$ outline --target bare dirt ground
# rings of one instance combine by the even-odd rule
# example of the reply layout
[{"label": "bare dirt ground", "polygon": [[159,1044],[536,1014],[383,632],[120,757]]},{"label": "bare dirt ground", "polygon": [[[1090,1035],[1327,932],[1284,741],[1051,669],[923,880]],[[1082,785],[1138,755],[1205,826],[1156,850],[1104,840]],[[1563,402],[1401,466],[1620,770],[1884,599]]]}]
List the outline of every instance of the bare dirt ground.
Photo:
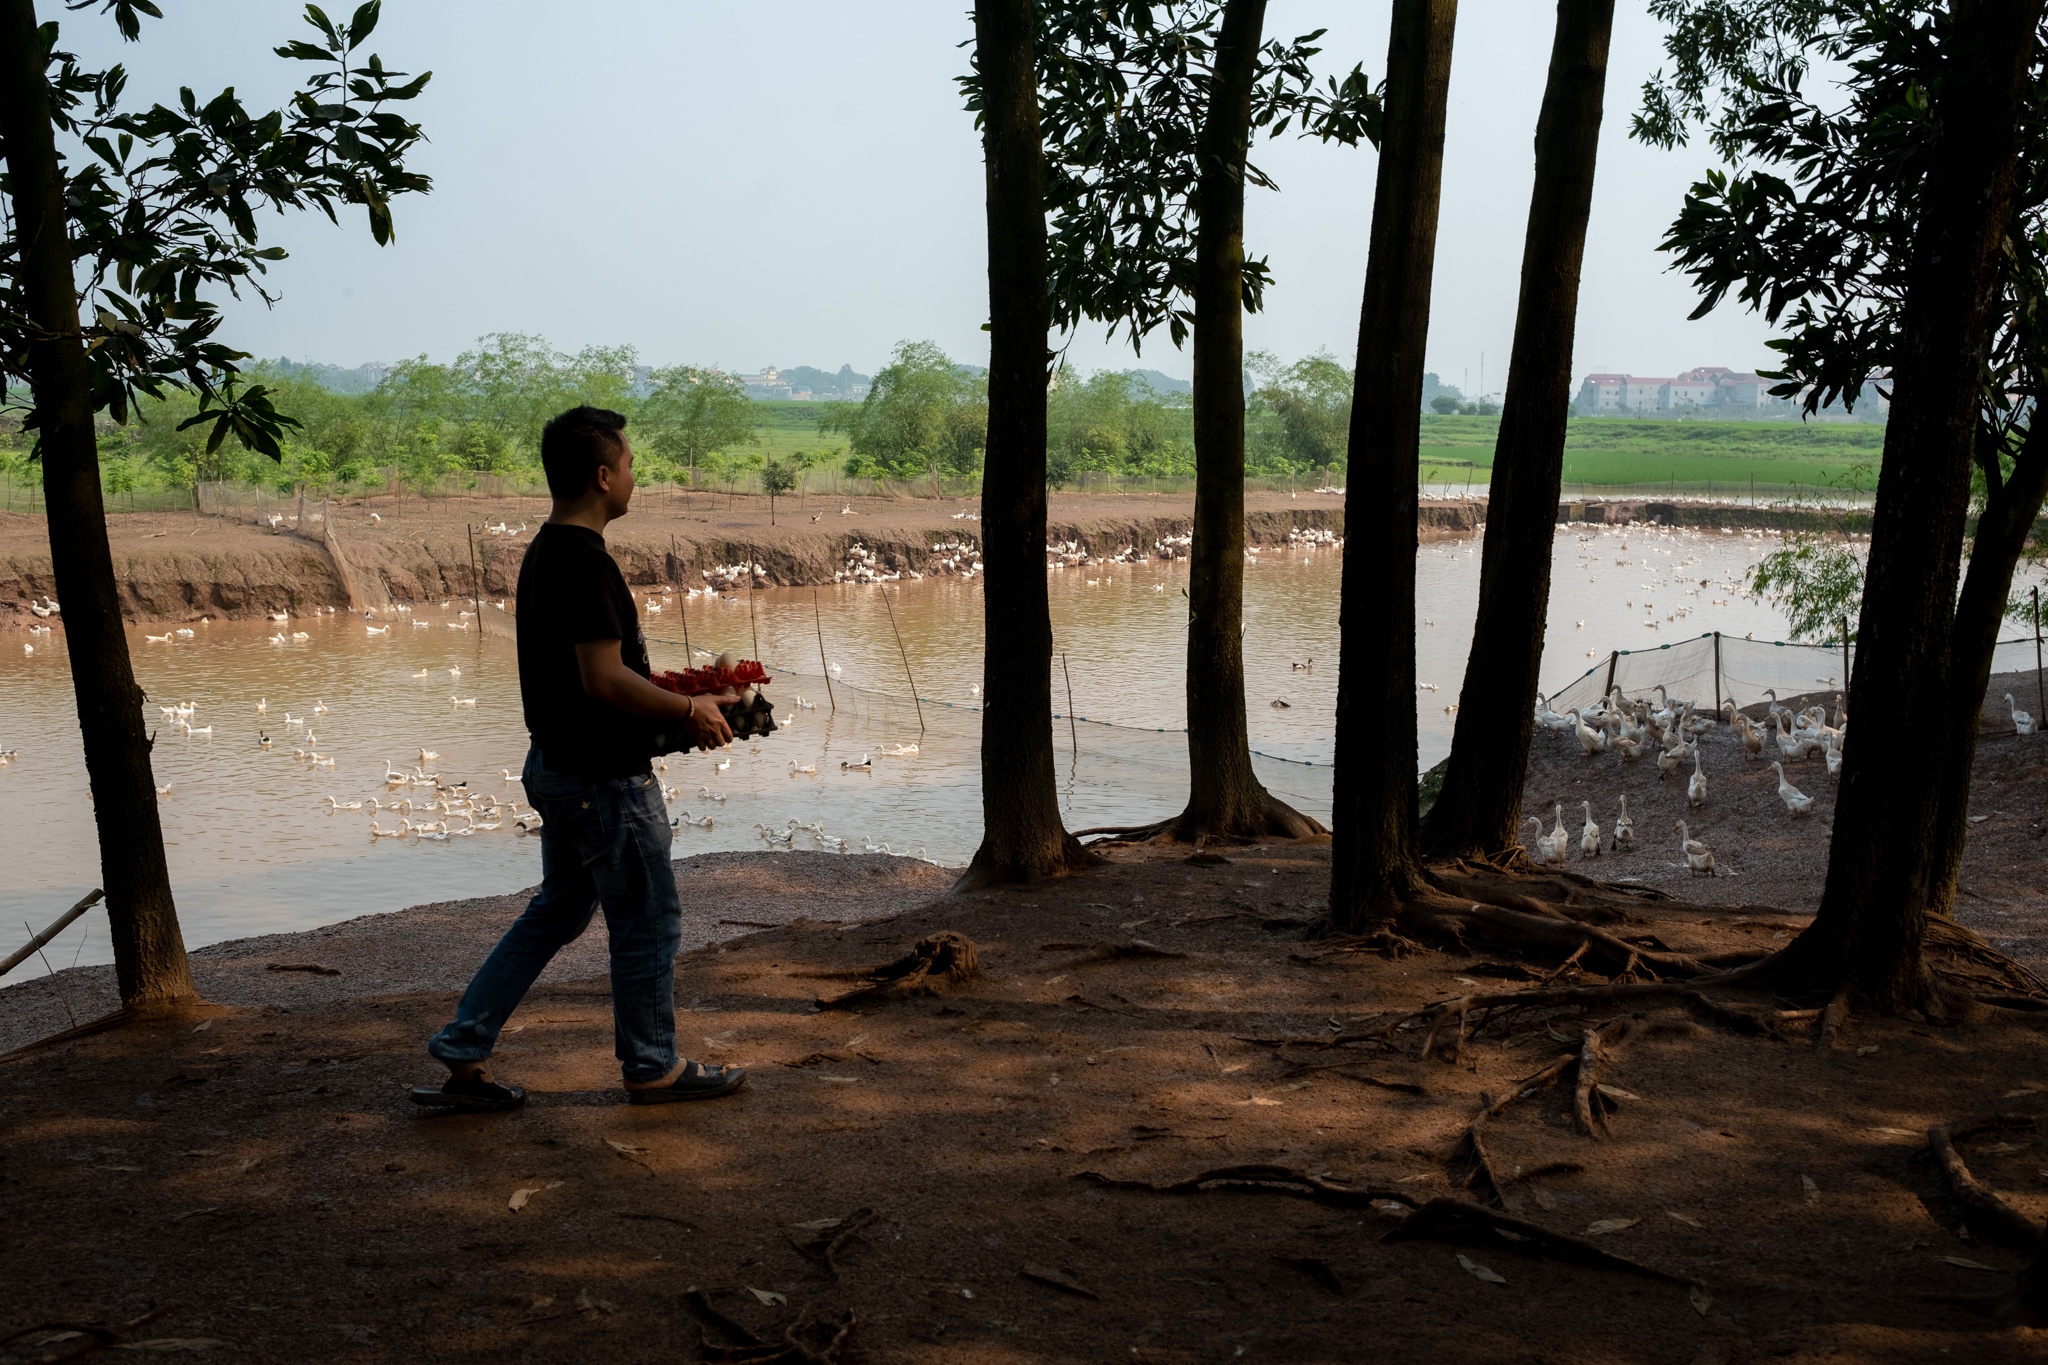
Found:
[{"label": "bare dirt ground", "polygon": [[[1767,905],[1809,916],[1817,908],[1825,877],[1836,788],[1820,758],[1786,764],[1786,780],[1815,800],[1811,815],[1794,819],[1777,795],[1776,748],[1767,741],[1764,756],[1750,760],[1733,732],[1720,725],[1701,740],[1701,759],[1708,786],[1705,805],[1689,806],[1686,783],[1691,767],[1662,780],[1651,757],[1624,764],[1616,753],[1584,757],[1575,736],[1537,732],[1523,803],[1525,816],[1541,815],[1548,832],[1560,807],[1572,844],[1571,869],[1605,880],[1630,880],[1700,902]],[[2023,709],[2038,713],[2035,677],[2030,673],[1994,676],[1983,709],[1972,797],[1971,824],[1955,918],[2037,972],[2048,975],[2048,908],[2042,899],[2043,841],[2048,822],[2048,735],[2016,735],[2003,695],[2013,692]],[[1680,820],[1715,852],[1718,876],[1711,881],[1689,873],[1671,825]],[[1580,859],[1577,842],[1587,800],[1608,837],[1606,851],[1598,859]],[[1635,826],[1636,850],[1618,853],[1611,848],[1618,796],[1626,794]],[[1794,709],[1823,704],[1835,715],[1835,694],[1782,699]],[[1768,706],[1746,709],[1760,721]]]},{"label": "bare dirt ground", "polygon": [[[692,951],[679,962],[680,1039],[691,1054],[753,1068],[749,1090],[720,1103],[641,1110],[621,1103],[603,978],[551,980],[521,1010],[496,1064],[534,1097],[512,1116],[421,1118],[403,1088],[435,1077],[420,1043],[449,1013],[453,983],[409,984],[396,958],[334,979],[246,973],[270,1000],[75,1038],[0,1064],[0,1336],[42,1324],[112,1325],[110,1342],[256,1361],[827,1359],[883,1362],[1689,1362],[2040,1361],[2048,1334],[2004,1326],[1965,1301],[2004,1290],[2029,1252],[1970,1239],[1919,1151],[1928,1125],[2010,1116],[1959,1144],[1973,1171],[2037,1221],[2048,1209],[2038,1120],[2048,1108],[2044,1017],[2004,1013],[1959,1027],[1854,1019],[1840,1051],[1816,1052],[1802,1027],[1743,1037],[1644,1006],[1668,1027],[1620,1045],[1599,1074],[1613,1111],[1599,1140],[1574,1131],[1570,1085],[1523,1087],[1623,1008],[1536,1010],[1485,1027],[1454,1060],[1420,1058],[1424,1029],[1392,1026],[1417,1007],[1523,975],[1518,965],[1451,953],[1389,958],[1304,934],[1323,904],[1328,848],[1314,844],[1233,849],[1226,862],[1120,848],[1103,868],[1051,885],[955,898],[899,889],[900,914],[867,920],[877,900],[808,896],[805,919]],[[1475,1198],[1457,1139],[1476,1111],[1515,1095],[1484,1132],[1507,1212],[1636,1264],[1600,1266],[1448,1232],[1389,1239],[1432,1196]],[[978,944],[982,976],[926,995],[821,1010],[818,1003],[942,929]],[[1766,943],[1790,917],[1661,900],[1640,905],[1621,931],[1694,954]],[[1246,1164],[1322,1178],[1318,1200],[1224,1186],[1162,1194],[1096,1180],[1168,1184]],[[357,964],[360,940],[313,936],[228,958]],[[0,1359],[53,1359],[96,1340],[49,1326],[0,1348]],[[513,907],[441,907],[483,942]],[[809,1352],[734,1351],[801,1322]],[[851,1319],[840,1352],[822,1342]]]},{"label": "bare dirt ground", "polygon": [[[788,586],[831,582],[855,544],[874,551],[889,568],[937,575],[954,552],[937,548],[950,541],[979,545],[978,499],[875,497],[781,499],[773,526],[765,498],[651,490],[636,497],[632,513],[607,534],[630,582],[690,581],[717,564],[760,563],[767,581]],[[349,606],[348,593],[311,516],[321,505],[308,503],[305,536],[288,523],[274,528],[248,511],[232,517],[188,512],[117,514],[107,520],[125,612],[134,621],[178,621]],[[338,501],[330,508],[337,539],[367,596],[410,602],[474,592],[502,598],[512,592],[529,535],[549,514],[546,500],[535,497],[391,498]],[[1050,497],[1049,536],[1109,555],[1130,544],[1148,552],[1163,536],[1187,534],[1192,522],[1192,495],[1066,493]],[[29,624],[28,602],[57,594],[50,568],[47,522],[40,516],[0,512],[0,623]],[[1256,545],[1283,541],[1290,527],[1343,529],[1343,498],[1326,494],[1247,491],[1247,538]],[[1477,505],[1444,502],[1427,508],[1434,535],[1469,533],[1477,523]],[[484,534],[478,538],[479,571],[471,570],[469,528],[502,524],[526,534]],[[278,502],[275,515],[296,514],[296,505]]]}]

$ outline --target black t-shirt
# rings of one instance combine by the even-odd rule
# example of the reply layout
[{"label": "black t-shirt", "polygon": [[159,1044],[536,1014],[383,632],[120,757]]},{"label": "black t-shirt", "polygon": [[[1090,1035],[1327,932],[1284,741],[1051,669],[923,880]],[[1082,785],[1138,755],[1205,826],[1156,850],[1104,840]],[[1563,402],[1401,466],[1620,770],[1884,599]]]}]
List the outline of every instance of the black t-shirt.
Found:
[{"label": "black t-shirt", "polygon": [[520,570],[517,587],[518,666],[525,722],[549,769],[589,778],[621,778],[652,771],[647,750],[648,721],[588,696],[581,685],[576,645],[617,638],[626,667],[646,678],[650,666],[634,600],[601,535],[582,527],[547,522],[535,533]]}]

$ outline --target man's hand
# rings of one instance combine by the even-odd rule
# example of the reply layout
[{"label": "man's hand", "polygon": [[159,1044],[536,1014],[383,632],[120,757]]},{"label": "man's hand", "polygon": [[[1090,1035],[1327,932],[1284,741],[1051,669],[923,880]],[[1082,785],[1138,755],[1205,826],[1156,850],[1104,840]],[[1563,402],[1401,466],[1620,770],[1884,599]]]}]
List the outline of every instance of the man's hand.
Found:
[{"label": "man's hand", "polygon": [[[691,705],[690,712],[683,722],[683,728],[698,748],[708,749],[722,747],[731,743],[733,735],[721,708],[721,697],[707,695],[700,695],[688,699]],[[728,696],[722,699],[728,703],[734,699]]]}]

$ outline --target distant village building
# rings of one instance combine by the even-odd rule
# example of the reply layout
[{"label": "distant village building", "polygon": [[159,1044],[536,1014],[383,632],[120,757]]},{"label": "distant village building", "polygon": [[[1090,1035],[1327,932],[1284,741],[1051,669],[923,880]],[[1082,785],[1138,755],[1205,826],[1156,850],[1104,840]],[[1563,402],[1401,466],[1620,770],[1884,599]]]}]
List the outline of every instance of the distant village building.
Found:
[{"label": "distant village building", "polygon": [[1670,377],[1650,377],[1616,373],[1593,373],[1586,376],[1577,395],[1576,408],[1581,415],[1626,414],[1678,416],[1690,413],[1729,415],[1740,412],[1750,416],[1777,402],[1768,394],[1769,383],[1755,374],[1718,366],[1704,366]]},{"label": "distant village building", "polygon": [[776,366],[768,365],[758,374],[738,376],[745,385],[748,397],[767,400],[791,399],[797,396],[794,386],[784,378]]}]

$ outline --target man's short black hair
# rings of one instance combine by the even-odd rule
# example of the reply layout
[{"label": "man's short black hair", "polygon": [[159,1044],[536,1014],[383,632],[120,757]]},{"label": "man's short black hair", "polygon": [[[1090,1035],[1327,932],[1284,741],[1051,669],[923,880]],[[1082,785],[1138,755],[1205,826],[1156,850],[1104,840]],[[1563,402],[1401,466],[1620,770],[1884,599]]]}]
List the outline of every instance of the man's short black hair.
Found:
[{"label": "man's short black hair", "polygon": [[622,434],[628,419],[616,411],[586,405],[573,408],[546,422],[541,439],[541,458],[549,488],[554,497],[567,500],[579,497],[587,490],[599,463],[616,468],[626,448]]}]

